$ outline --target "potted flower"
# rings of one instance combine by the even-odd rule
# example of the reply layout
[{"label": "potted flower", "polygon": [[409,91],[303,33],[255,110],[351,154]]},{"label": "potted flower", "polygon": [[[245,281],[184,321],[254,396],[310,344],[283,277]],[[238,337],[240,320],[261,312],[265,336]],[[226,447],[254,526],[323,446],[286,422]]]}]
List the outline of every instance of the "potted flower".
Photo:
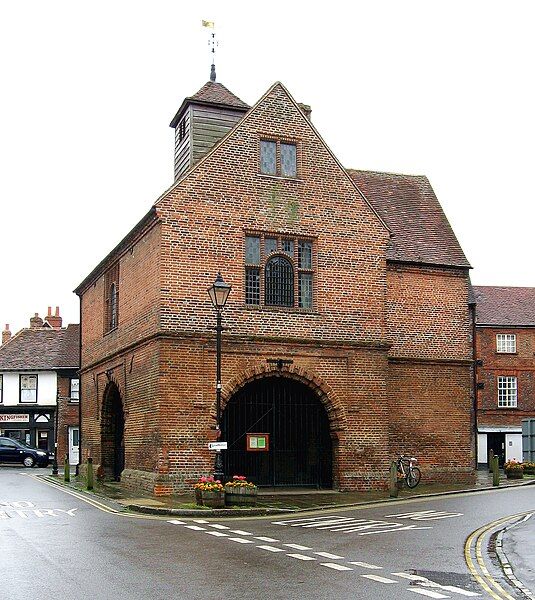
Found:
[{"label": "potted flower", "polygon": [[523,479],[524,468],[523,464],[513,459],[508,461],[504,464],[504,470],[506,475],[508,479]]},{"label": "potted flower", "polygon": [[251,482],[247,481],[246,477],[241,475],[234,475],[230,481],[225,484],[225,502],[227,506],[237,505],[240,506],[253,506],[256,504],[257,496],[257,486]]},{"label": "potted flower", "polygon": [[225,506],[224,489],[220,480],[215,480],[213,476],[204,476],[199,478],[199,481],[194,485],[196,502],[198,505],[216,508],[221,508]]},{"label": "potted flower", "polygon": [[535,475],[535,462],[524,462],[523,464],[524,468],[523,470],[524,474],[531,475]]}]

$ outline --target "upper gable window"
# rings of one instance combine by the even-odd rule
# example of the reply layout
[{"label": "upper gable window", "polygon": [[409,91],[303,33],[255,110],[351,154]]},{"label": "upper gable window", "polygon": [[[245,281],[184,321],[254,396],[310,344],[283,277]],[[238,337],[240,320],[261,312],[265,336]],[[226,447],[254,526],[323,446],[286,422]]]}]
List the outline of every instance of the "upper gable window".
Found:
[{"label": "upper gable window", "polygon": [[497,334],[496,337],[497,353],[516,353],[516,334]]},{"label": "upper gable window", "polygon": [[279,140],[272,140],[262,139],[260,142],[260,173],[265,174],[293,178],[297,177],[297,144],[289,142],[282,142]]},{"label": "upper gable window", "polygon": [[114,329],[118,326],[119,308],[119,263],[117,263],[107,271],[104,278],[104,291],[105,295],[104,302],[104,334]]}]

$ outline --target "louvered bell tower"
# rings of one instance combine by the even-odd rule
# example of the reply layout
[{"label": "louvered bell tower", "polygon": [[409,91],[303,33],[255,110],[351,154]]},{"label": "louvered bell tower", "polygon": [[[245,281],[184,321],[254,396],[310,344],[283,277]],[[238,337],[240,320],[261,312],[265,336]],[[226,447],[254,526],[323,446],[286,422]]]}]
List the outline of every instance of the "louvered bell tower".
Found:
[{"label": "louvered bell tower", "polygon": [[175,130],[175,142],[174,169],[175,181],[210,150],[244,115],[250,107],[221,84],[215,81],[215,69],[213,65],[210,79],[195,95],[185,98],[170,124]]}]

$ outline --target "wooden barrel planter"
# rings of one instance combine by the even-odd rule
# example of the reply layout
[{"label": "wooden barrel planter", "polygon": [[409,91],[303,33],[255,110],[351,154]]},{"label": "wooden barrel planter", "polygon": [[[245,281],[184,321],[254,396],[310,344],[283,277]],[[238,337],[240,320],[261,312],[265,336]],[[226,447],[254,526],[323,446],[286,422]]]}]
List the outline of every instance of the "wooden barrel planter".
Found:
[{"label": "wooden barrel planter", "polygon": [[252,506],[256,505],[257,499],[257,488],[232,486],[231,487],[225,486],[225,504],[228,506]]},{"label": "wooden barrel planter", "polygon": [[505,471],[507,479],[523,479],[523,473],[524,475],[523,469],[516,469],[512,470],[507,470]]},{"label": "wooden barrel planter", "polygon": [[217,491],[209,491],[201,490],[201,505],[213,508],[223,508],[225,505],[225,493]]}]

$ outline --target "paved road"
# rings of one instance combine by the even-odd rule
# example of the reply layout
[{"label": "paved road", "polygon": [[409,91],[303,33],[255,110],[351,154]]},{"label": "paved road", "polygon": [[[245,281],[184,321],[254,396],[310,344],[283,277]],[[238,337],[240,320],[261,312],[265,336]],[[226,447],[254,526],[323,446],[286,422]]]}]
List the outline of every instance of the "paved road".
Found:
[{"label": "paved road", "polygon": [[[309,516],[296,515],[288,518],[213,520],[164,519],[119,515],[101,510],[64,491],[35,479],[38,470],[0,469],[0,597],[14,600],[62,598],[77,599],[219,599],[269,598],[286,599],[318,598],[355,599],[501,597],[491,586],[487,592],[465,565],[464,542],[471,532],[492,521],[511,514],[535,509],[535,486],[386,504],[365,508],[324,512]],[[486,566],[499,584],[510,590],[490,560]],[[510,597],[519,597],[515,590]]]}]

